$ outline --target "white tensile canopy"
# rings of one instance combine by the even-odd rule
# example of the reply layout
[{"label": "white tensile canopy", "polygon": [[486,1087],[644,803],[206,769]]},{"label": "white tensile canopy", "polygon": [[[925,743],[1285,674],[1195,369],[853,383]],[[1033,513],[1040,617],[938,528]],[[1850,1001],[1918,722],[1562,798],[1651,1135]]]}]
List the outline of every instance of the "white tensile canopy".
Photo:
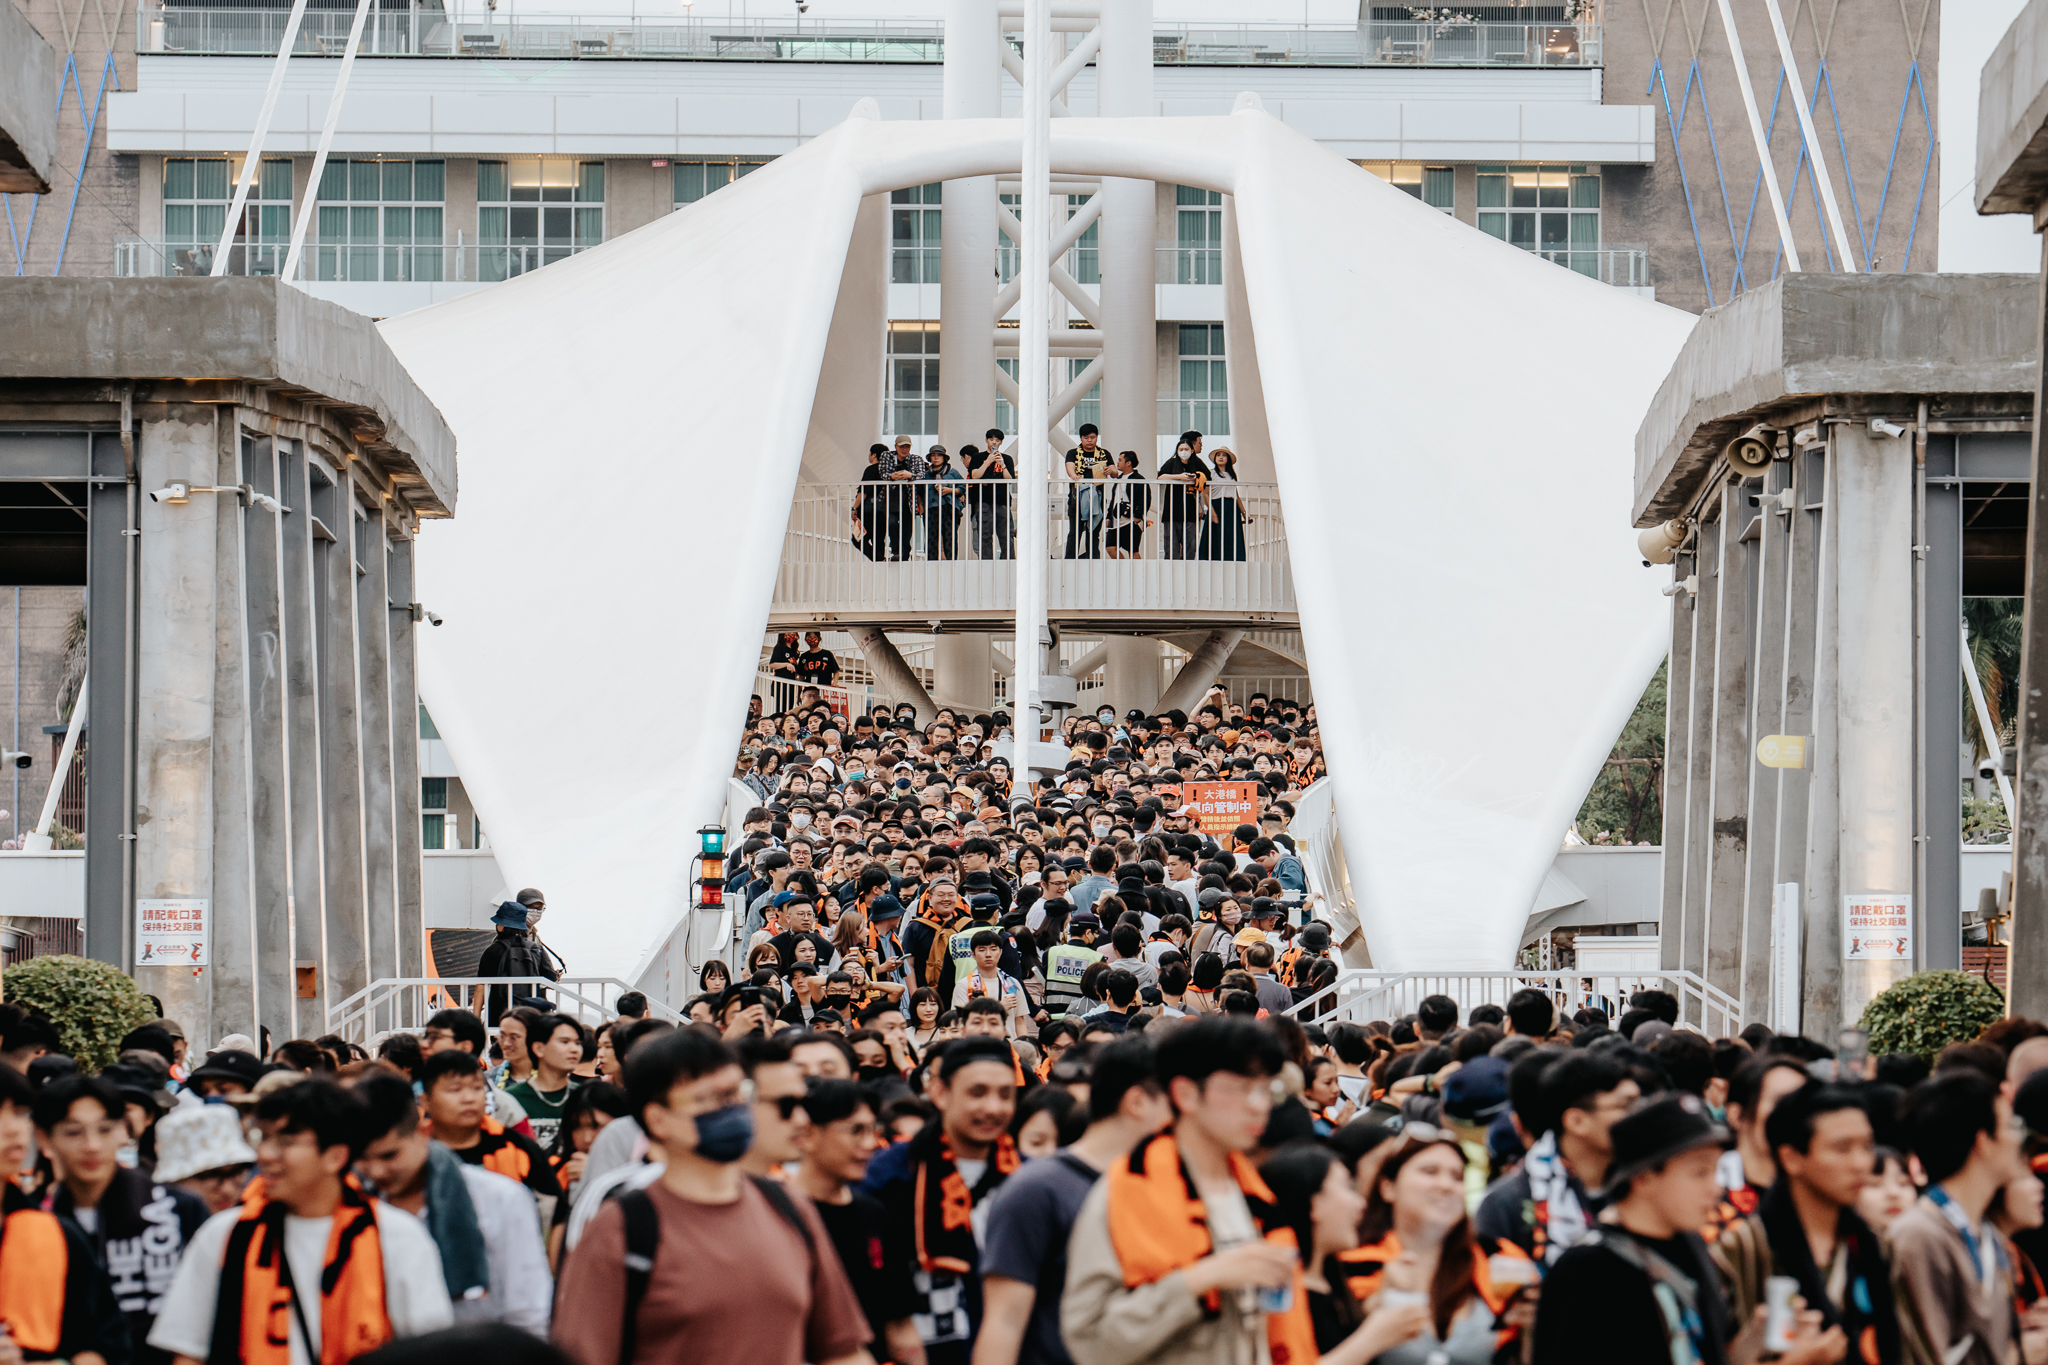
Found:
[{"label": "white tensile canopy", "polygon": [[[1225,117],[1054,120],[1052,169],[1192,185],[1233,196],[1236,251],[1226,264],[1232,338],[1233,446],[1269,447],[1284,501],[1299,613],[1363,931],[1378,967],[1494,970],[1508,965],[1560,837],[1666,647],[1665,578],[1642,569],[1630,526],[1633,432],[1694,318],[1582,277],[1474,230],[1337,157],[1252,106]],[[841,126],[719,193],[574,259],[382,325],[391,343],[455,429],[463,455],[460,517],[422,534],[419,591],[447,621],[421,638],[421,689],[511,881],[548,891],[547,937],[577,973],[626,975],[688,911],[695,832],[722,808],[841,290],[872,290],[862,200],[897,187],[1018,170],[1018,121],[880,122],[867,105]]]}]

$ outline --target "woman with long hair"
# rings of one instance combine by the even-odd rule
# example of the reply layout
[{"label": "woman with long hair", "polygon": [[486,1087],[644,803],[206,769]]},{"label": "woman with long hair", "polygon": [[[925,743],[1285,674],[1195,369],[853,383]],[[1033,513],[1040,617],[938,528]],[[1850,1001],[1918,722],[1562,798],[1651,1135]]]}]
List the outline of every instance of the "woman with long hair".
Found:
[{"label": "woman with long hair", "polygon": [[764,803],[772,801],[781,783],[781,755],[773,746],[763,746],[760,750],[752,772],[743,779],[743,784],[756,794]]},{"label": "woman with long hair", "polygon": [[1213,472],[1208,484],[1207,523],[1203,532],[1203,544],[1207,550],[1198,557],[1214,560],[1241,561],[1246,560],[1245,517],[1239,500],[1237,462],[1234,453],[1226,447],[1219,447],[1209,454]]},{"label": "woman with long hair", "polygon": [[927,986],[914,991],[910,998],[910,1020],[909,1033],[913,1044],[921,1056],[938,1038],[941,1004],[937,991]]},{"label": "woman with long hair", "polygon": [[1416,1122],[1407,1126],[1376,1174],[1359,1230],[1360,1246],[1337,1256],[1353,1296],[1372,1311],[1385,1290],[1393,1302],[1410,1301],[1406,1296],[1426,1293],[1430,1319],[1423,1332],[1376,1358],[1383,1365],[1422,1365],[1433,1360],[1448,1365],[1487,1365],[1493,1358],[1506,1296],[1495,1290],[1466,1212],[1465,1194],[1466,1155],[1454,1133]]},{"label": "woman with long hair", "polygon": [[1335,1257],[1358,1246],[1360,1217],[1366,1205],[1344,1163],[1322,1146],[1304,1142],[1283,1147],[1261,1166],[1259,1172],[1273,1194],[1277,1223],[1294,1231],[1321,1365],[1364,1365],[1421,1334],[1429,1325],[1429,1306],[1419,1302],[1382,1307],[1368,1318]]}]

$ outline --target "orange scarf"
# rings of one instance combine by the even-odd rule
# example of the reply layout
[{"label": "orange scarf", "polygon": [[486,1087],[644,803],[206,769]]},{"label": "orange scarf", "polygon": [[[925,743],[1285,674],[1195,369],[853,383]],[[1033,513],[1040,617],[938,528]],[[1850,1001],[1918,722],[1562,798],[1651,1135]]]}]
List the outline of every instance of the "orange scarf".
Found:
[{"label": "orange scarf", "polygon": [[[964,1275],[973,1272],[976,1253],[971,1221],[974,1194],[956,1167],[949,1140],[935,1122],[911,1141],[921,1147],[936,1133],[936,1150],[914,1151],[914,1232],[919,1266],[927,1272],[938,1270]],[[1004,1179],[1022,1164],[1012,1138],[1004,1133],[989,1154],[990,1168]],[[928,1202],[928,1185],[935,1181],[939,1195],[935,1204]]]},{"label": "orange scarf", "polygon": [[[1356,1247],[1336,1254],[1335,1264],[1325,1272],[1333,1279],[1341,1276],[1360,1305],[1367,1303],[1384,1287],[1384,1270],[1400,1256],[1402,1248],[1397,1232],[1391,1231],[1376,1245]],[[1497,1319],[1504,1312],[1514,1287],[1503,1289],[1492,1283],[1486,1243],[1475,1247],[1472,1277],[1474,1290]],[[1495,1254],[1528,1259],[1518,1246],[1503,1239],[1497,1243]],[[1516,1329],[1504,1328],[1497,1336],[1497,1346],[1516,1337]]]},{"label": "orange scarf", "polygon": [[[1204,1207],[1180,1158],[1175,1138],[1168,1132],[1148,1139],[1108,1171],[1108,1230],[1128,1288],[1154,1282],[1211,1254],[1213,1245]],[[1314,1365],[1318,1355],[1302,1271],[1298,1263],[1292,1279],[1293,1303],[1286,1312],[1265,1315],[1272,1365]],[[1299,1250],[1292,1229],[1273,1225],[1273,1195],[1246,1157],[1230,1153],[1230,1170],[1267,1242]],[[1221,1311],[1221,1294],[1213,1291],[1202,1299],[1205,1313],[1213,1316]]]},{"label": "orange scarf", "polygon": [[320,1365],[343,1365],[394,1337],[386,1306],[384,1270],[373,1202],[350,1180],[333,1215],[320,1283],[316,1286],[288,1285],[289,1268],[284,1255],[285,1204],[269,1200],[245,1203],[226,1246],[209,1365],[289,1365],[296,1313],[316,1303],[320,1325]]}]

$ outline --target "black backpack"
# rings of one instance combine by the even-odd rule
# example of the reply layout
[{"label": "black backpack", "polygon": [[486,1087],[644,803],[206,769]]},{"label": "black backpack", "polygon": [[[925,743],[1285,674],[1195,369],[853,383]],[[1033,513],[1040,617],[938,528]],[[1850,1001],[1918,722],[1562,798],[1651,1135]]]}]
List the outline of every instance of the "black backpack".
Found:
[{"label": "black backpack", "polygon": [[[659,1218],[648,1191],[638,1188],[615,1196],[624,1217],[625,1247],[625,1298],[619,1357],[620,1365],[630,1365],[636,1348],[637,1314],[648,1289],[660,1238]],[[801,1237],[814,1270],[817,1252],[811,1230],[780,1182],[751,1174],[747,1177],[775,1210]]]}]

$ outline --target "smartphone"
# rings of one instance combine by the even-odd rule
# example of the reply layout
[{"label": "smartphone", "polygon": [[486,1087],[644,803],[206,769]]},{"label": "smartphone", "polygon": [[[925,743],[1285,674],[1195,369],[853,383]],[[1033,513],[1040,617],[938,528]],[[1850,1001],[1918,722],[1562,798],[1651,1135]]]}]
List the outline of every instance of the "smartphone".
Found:
[{"label": "smartphone", "polygon": [[743,1008],[752,1008],[762,1005],[763,997],[761,988],[753,985],[743,985],[740,989],[739,998]]}]

